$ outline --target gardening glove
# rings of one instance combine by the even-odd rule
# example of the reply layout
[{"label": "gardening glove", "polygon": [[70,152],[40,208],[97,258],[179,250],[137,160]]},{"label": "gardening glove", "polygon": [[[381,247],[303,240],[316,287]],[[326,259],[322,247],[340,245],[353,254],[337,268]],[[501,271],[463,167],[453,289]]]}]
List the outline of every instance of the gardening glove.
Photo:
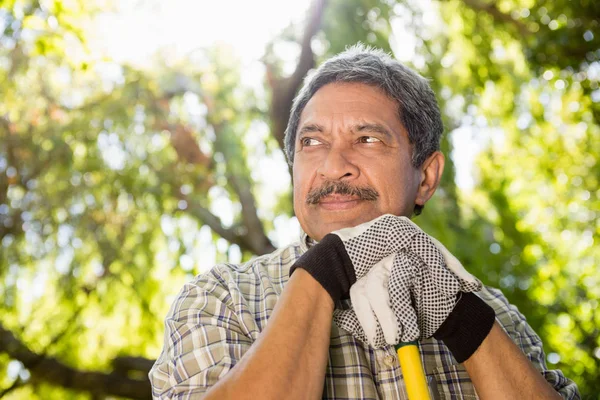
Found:
[{"label": "gardening glove", "polygon": [[359,279],[366,275],[372,266],[387,256],[409,247],[413,237],[422,231],[407,219],[385,214],[373,220],[354,227],[341,229],[328,234],[318,243],[312,247],[293,264],[290,270],[290,277],[297,268],[303,268],[308,272],[328,291],[337,307],[341,306],[340,300],[349,296],[350,287]]},{"label": "gardening glove", "polygon": [[441,243],[427,235],[414,225],[421,233],[414,236],[411,246],[387,257],[374,265],[370,271],[351,288],[350,293],[353,309],[335,312],[334,318],[338,326],[353,333],[355,337],[376,347],[434,337],[445,342],[459,363],[465,361],[479,346],[491,329],[495,318],[493,309],[471,292],[481,290],[481,283],[464,269],[460,263]]}]

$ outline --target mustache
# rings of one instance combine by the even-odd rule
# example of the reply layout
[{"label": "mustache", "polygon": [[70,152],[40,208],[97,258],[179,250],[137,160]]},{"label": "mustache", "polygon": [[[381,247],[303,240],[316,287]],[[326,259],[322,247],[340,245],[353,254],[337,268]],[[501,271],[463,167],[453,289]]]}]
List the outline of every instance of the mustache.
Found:
[{"label": "mustache", "polygon": [[306,200],[307,203],[312,205],[317,204],[322,200],[322,198],[332,194],[346,195],[356,197],[360,200],[375,201],[379,196],[378,192],[371,188],[365,187],[353,186],[343,181],[327,181],[322,187],[311,190],[308,194]]}]

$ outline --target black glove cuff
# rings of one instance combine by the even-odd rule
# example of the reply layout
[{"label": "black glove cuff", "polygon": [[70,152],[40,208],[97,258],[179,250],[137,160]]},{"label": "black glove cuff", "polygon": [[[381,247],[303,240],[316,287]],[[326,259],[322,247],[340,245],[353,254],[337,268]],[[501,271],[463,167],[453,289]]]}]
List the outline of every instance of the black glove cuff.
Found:
[{"label": "black glove cuff", "polygon": [[468,292],[460,292],[461,296],[456,305],[448,317],[433,336],[435,339],[443,341],[452,353],[456,360],[461,363],[468,359],[479,347],[490,332],[495,320],[495,313],[493,309],[475,294]]},{"label": "black glove cuff", "polygon": [[318,243],[312,247],[295,262],[290,269],[290,277],[296,268],[303,268],[308,272],[325,288],[332,298],[338,308],[342,297],[347,296],[349,292],[350,287],[356,282],[356,278],[353,265],[346,251],[342,241],[336,234],[328,234]]}]

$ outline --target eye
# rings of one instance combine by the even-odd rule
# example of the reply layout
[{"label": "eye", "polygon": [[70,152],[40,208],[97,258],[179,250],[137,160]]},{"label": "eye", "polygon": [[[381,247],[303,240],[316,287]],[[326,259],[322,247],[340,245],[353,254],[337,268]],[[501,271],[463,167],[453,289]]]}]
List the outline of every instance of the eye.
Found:
[{"label": "eye", "polygon": [[314,146],[321,144],[322,143],[318,140],[310,137],[305,137],[301,139],[300,142],[303,147],[307,147]]},{"label": "eye", "polygon": [[359,143],[363,143],[368,144],[374,143],[381,142],[381,140],[375,137],[371,136],[361,136],[358,140]]}]

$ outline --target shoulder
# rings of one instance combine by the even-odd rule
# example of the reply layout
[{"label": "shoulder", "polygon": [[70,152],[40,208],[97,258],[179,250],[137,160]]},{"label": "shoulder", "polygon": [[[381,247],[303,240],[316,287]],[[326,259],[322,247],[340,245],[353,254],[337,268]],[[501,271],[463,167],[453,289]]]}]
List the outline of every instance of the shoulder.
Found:
[{"label": "shoulder", "polygon": [[525,316],[519,310],[515,305],[511,304],[505,296],[499,289],[488,286],[484,286],[482,290],[477,293],[485,302],[493,308],[496,314],[496,320],[501,325],[504,330],[521,349],[525,351],[541,353],[542,351],[542,343],[539,336],[528,323]]},{"label": "shoulder", "polygon": [[280,290],[289,278],[289,269],[299,256],[301,252],[300,245],[296,242],[270,253],[256,257],[248,261],[240,264],[228,263],[221,263],[214,266],[209,270],[196,276],[193,280],[185,284],[180,295],[193,292],[199,292],[209,293],[222,299],[231,292],[247,292],[249,286],[261,285],[274,286]]},{"label": "shoulder", "polygon": [[511,304],[501,290],[490,286],[484,285],[481,291],[477,292],[477,295],[489,305],[493,308],[496,314],[496,318],[506,330],[509,326],[517,324],[521,321],[525,321],[525,316],[519,312],[518,308],[515,305]]},{"label": "shoulder", "polygon": [[525,316],[523,315],[515,305],[510,302],[500,289],[485,285],[484,285],[481,291],[477,292],[477,295],[493,308],[496,314],[496,317],[503,326],[511,322],[514,324],[520,323],[526,320]]},{"label": "shoulder", "polygon": [[294,243],[279,249],[271,253],[255,257],[246,262],[240,264],[226,263],[217,264],[208,271],[197,276],[195,281],[200,282],[215,280],[221,281],[229,279],[244,278],[260,276],[265,274],[272,278],[288,277],[289,269],[299,256],[301,251],[298,243]]},{"label": "shoulder", "polygon": [[180,322],[191,321],[196,324],[205,323],[204,316],[211,317],[215,315],[226,316],[230,321],[242,316],[252,316],[258,312],[275,304],[289,276],[289,268],[297,257],[299,246],[292,244],[268,254],[256,257],[242,264],[225,263],[217,264],[204,273],[198,275],[192,280],[184,284],[172,303],[167,319]]},{"label": "shoulder", "polygon": [[505,296],[502,291],[496,288],[487,285],[483,285],[482,290],[476,293],[477,295],[489,305],[494,308],[497,314],[500,312],[506,312],[511,305],[511,304]]}]

